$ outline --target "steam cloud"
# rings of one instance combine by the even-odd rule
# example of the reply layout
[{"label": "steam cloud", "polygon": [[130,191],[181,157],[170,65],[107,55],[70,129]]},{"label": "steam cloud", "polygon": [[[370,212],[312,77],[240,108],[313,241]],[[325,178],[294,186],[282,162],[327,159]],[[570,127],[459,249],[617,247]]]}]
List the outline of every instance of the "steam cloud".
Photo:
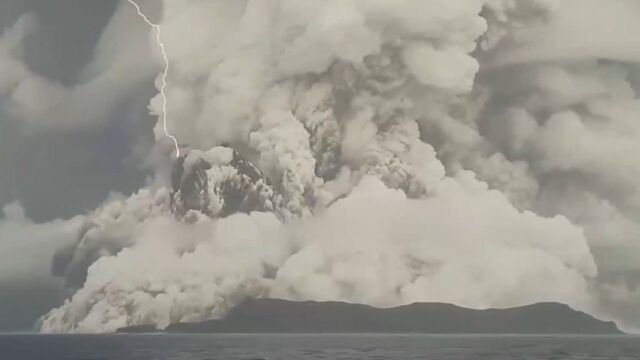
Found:
[{"label": "steam cloud", "polygon": [[[162,329],[173,322],[198,321],[218,317],[247,297],[277,297],[298,300],[339,300],[389,306],[421,301],[442,301],[475,308],[516,306],[537,301],[558,301],[615,318],[607,303],[637,304],[637,289],[617,270],[595,266],[611,249],[636,248],[640,230],[640,158],[640,102],[637,95],[640,73],[609,48],[591,54],[569,51],[554,58],[553,51],[541,45],[531,54],[521,49],[537,41],[534,29],[559,27],[567,7],[551,0],[280,0],[266,1],[232,0],[163,2],[162,30],[171,65],[167,90],[170,132],[192,149],[174,164],[156,162],[157,176],[131,198],[114,196],[90,214],[73,220],[78,239],[58,251],[53,262],[53,273],[64,278],[68,301],[42,318],[43,332],[105,332],[132,325],[153,324]],[[153,160],[170,148],[158,123]],[[160,98],[154,98],[149,108],[160,115]]]}]

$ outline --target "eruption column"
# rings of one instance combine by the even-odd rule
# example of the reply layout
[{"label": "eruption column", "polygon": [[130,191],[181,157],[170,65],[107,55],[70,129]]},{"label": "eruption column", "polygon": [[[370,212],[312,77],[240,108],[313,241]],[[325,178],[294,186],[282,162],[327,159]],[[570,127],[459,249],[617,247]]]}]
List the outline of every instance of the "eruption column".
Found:
[{"label": "eruption column", "polygon": [[165,90],[167,83],[167,78],[170,66],[170,65],[164,44],[161,39],[161,27],[158,25],[151,22],[142,12],[138,4],[133,0],[129,0],[127,1],[135,7],[139,16],[151,27],[156,31],[156,40],[161,50],[165,66],[164,69],[161,80],[160,93],[162,101],[162,115],[163,129],[166,136],[171,139],[174,145],[176,153],[176,157],[180,157],[180,151],[178,142],[176,137],[170,134],[167,125],[167,99],[165,94]]}]

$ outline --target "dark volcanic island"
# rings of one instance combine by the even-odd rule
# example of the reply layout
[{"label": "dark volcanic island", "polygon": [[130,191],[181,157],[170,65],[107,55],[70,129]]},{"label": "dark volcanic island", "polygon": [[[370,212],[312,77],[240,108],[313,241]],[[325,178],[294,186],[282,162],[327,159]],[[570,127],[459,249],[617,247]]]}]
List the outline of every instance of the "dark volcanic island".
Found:
[{"label": "dark volcanic island", "polygon": [[[229,312],[225,318],[197,323],[172,325],[164,331],[172,333],[413,333],[436,334],[621,334],[615,323],[602,321],[582,312],[576,311],[566,305],[555,303],[543,303],[507,309],[474,310],[443,303],[417,303],[399,307],[382,309],[363,305],[338,302],[297,302],[269,299],[247,300]],[[153,327],[142,326],[122,329],[119,332],[156,332]]]}]

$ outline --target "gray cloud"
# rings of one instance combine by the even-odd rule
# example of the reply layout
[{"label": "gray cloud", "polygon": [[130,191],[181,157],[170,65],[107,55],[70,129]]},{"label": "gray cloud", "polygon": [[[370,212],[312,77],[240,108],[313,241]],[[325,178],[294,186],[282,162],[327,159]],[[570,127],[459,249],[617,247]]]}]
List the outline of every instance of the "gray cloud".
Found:
[{"label": "gray cloud", "polygon": [[[146,103],[152,94],[150,83],[154,73],[153,67],[147,60],[146,28],[134,22],[127,30],[126,41],[117,22],[127,21],[126,15],[115,14],[109,23],[115,3],[104,2],[99,8],[67,0],[54,6],[38,3],[10,23],[2,38],[2,76],[0,115],[2,157],[0,161],[0,199],[3,204],[20,198],[30,216],[42,220],[63,216],[70,216],[95,206],[112,190],[131,191],[141,184],[144,174],[133,162],[127,162],[137,147],[152,139],[147,135],[154,121],[145,118]],[[62,17],[75,15],[64,27],[59,26]]]},{"label": "gray cloud", "polygon": [[520,38],[525,39],[520,47],[511,47],[502,52],[497,52],[498,62],[503,64],[524,62],[529,63],[533,61],[556,61],[595,58],[611,59],[628,62],[640,62],[640,40],[634,34],[640,31],[640,25],[636,15],[640,10],[640,3],[633,0],[616,0],[605,2],[597,0],[569,0],[560,2],[558,10],[549,24],[521,30],[518,34]]},{"label": "gray cloud", "polygon": [[[561,301],[604,317],[617,319],[627,329],[637,328],[639,270],[634,259],[640,248],[640,211],[639,164],[640,68],[629,31],[639,27],[634,1],[456,0],[392,2],[361,0],[323,2],[280,0],[271,3],[246,1],[166,2],[159,20],[172,65],[167,92],[171,132],[192,151],[174,166],[163,131],[144,116],[148,79],[160,70],[149,32],[124,2],[117,7],[97,42],[94,55],[74,77],[60,72],[61,84],[44,75],[47,65],[24,62],[30,50],[19,26],[5,33],[0,58],[20,70],[5,75],[4,107],[8,158],[0,168],[8,186],[0,186],[0,201],[21,200],[30,215],[47,196],[56,206],[42,209],[40,219],[62,218],[96,207],[84,217],[38,224],[24,218],[14,204],[1,228],[15,240],[42,229],[74,229],[64,240],[43,239],[65,245],[55,256],[55,273],[63,277],[68,301],[45,316],[43,331],[111,331],[121,326],[150,323],[163,327],[174,321],[197,321],[221,315],[245,296],[274,296],[295,299],[342,300],[386,306],[415,301],[444,301],[477,308],[510,306],[537,301]],[[108,190],[129,190],[142,187],[134,196],[112,195],[98,207]],[[62,198],[56,182],[81,190],[74,196]],[[35,170],[22,170],[22,152],[32,155]],[[43,152],[70,137],[76,139],[58,146],[56,154],[44,157]],[[143,186],[139,167],[155,171]],[[162,111],[157,95],[149,104],[156,116]],[[30,271],[14,264],[16,279]],[[592,37],[583,36],[585,29],[604,28]],[[168,173],[177,165],[172,188]],[[108,172],[96,170],[111,160]],[[148,6],[144,10],[160,13],[160,8]]]},{"label": "gray cloud", "polygon": [[[10,0],[0,3],[0,208],[18,199],[30,218],[41,221],[72,217],[101,203],[111,191],[131,192],[143,184],[147,171],[134,160],[142,148],[151,145],[153,138],[150,130],[155,120],[147,116],[147,102],[154,92],[152,81],[155,72],[153,63],[146,62],[148,49],[146,41],[147,28],[139,24],[128,27],[127,41],[122,33],[114,33],[117,26],[116,1],[91,2],[71,0],[53,2]],[[0,330],[27,330],[43,312],[43,304],[55,305],[59,299],[58,281],[45,274],[49,273],[51,250],[60,245],[46,239],[49,230],[56,227],[55,223],[40,226],[27,220],[17,223],[0,213],[0,245],[4,254],[0,297],[16,301],[3,303],[3,307],[15,309],[19,303],[27,304],[0,321]],[[37,303],[28,299],[33,293],[44,294],[49,297]],[[75,235],[56,236],[51,239],[72,240]],[[120,52],[107,56],[98,52]],[[130,45],[129,50],[120,47]]]}]

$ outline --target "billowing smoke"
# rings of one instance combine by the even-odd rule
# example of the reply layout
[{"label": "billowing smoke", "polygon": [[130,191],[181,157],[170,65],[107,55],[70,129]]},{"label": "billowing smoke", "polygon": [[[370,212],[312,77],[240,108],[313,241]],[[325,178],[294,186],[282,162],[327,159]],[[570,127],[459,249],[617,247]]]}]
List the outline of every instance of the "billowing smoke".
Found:
[{"label": "billowing smoke", "polygon": [[[191,149],[172,165],[159,164],[156,179],[130,198],[113,198],[85,218],[76,241],[57,252],[52,271],[65,279],[68,301],[42,318],[43,332],[100,332],[147,323],[163,328],[174,322],[193,322],[218,317],[247,297],[274,297],[298,300],[335,300],[390,306],[420,301],[450,302],[475,308],[516,306],[538,301],[558,301],[613,317],[602,305],[608,302],[632,303],[638,292],[616,269],[597,269],[598,258],[615,247],[632,247],[640,234],[640,189],[636,180],[640,174],[638,75],[618,61],[591,59],[538,63],[522,61],[519,48],[532,40],[530,29],[554,24],[560,3],[548,0],[272,0],[229,0],[164,2],[161,24],[171,66],[167,91],[170,131]],[[170,150],[159,124],[156,130],[158,141],[155,157]],[[149,107],[160,114],[159,97]]]}]

